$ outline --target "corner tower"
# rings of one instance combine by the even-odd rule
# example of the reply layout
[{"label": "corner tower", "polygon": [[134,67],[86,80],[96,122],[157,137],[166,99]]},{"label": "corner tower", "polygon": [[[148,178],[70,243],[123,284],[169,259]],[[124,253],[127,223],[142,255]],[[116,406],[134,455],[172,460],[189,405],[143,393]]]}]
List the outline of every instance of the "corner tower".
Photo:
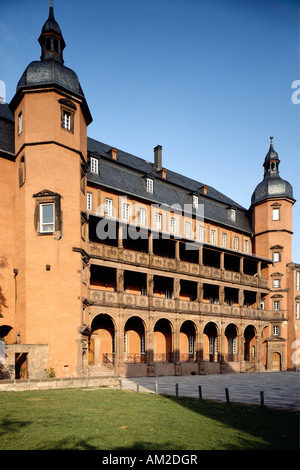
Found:
[{"label": "corner tower", "polygon": [[54,17],[53,5],[51,0],[49,14],[38,40],[41,47],[41,59],[30,63],[19,80],[15,95],[10,104],[15,120],[15,196],[14,219],[14,265],[17,270],[16,282],[18,294],[16,302],[15,324],[10,334],[10,341],[27,345],[35,345],[35,351],[30,350],[27,354],[32,354],[30,365],[34,362],[33,357],[39,357],[39,370],[53,368],[57,376],[69,376],[82,374],[81,351],[81,339],[83,303],[87,295],[87,285],[84,275],[86,239],[85,232],[87,149],[87,127],[92,120],[90,112],[76,73],[64,65],[63,54],[65,43],[59,26]]},{"label": "corner tower", "polygon": [[[288,296],[289,283],[287,272],[287,264],[292,262],[292,210],[294,202],[292,185],[280,177],[279,172],[280,161],[278,155],[273,146],[273,137],[270,137],[270,147],[263,164],[264,168],[264,176],[262,182],[258,184],[253,193],[251,201],[252,222],[254,235],[253,244],[253,251],[256,255],[272,259],[273,263],[268,269],[270,293],[266,298],[264,309],[274,312],[274,318],[278,317],[278,321],[272,321],[269,345],[274,349],[269,356],[280,358],[280,368],[285,370],[286,364],[284,358],[291,355],[286,353],[286,339],[288,335],[288,320],[293,320],[293,314],[289,311]],[[279,344],[281,344],[281,350],[277,351]],[[276,367],[269,364],[270,369]]]}]

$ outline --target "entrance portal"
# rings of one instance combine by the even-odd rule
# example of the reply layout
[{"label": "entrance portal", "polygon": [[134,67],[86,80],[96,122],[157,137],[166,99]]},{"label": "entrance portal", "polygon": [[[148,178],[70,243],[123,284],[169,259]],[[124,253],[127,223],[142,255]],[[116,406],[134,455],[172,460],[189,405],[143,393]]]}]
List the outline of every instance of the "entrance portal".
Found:
[{"label": "entrance portal", "polygon": [[281,369],[281,357],[279,353],[275,352],[274,352],[271,357],[271,370],[274,371],[280,371]]}]

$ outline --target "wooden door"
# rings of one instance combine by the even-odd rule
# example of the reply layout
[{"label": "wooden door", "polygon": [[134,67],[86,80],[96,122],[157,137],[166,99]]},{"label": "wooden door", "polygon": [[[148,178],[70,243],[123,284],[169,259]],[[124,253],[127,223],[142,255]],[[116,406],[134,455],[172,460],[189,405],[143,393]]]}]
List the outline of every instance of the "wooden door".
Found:
[{"label": "wooden door", "polygon": [[281,357],[279,353],[275,352],[274,352],[271,357],[271,370],[276,371],[280,371],[281,369]]}]

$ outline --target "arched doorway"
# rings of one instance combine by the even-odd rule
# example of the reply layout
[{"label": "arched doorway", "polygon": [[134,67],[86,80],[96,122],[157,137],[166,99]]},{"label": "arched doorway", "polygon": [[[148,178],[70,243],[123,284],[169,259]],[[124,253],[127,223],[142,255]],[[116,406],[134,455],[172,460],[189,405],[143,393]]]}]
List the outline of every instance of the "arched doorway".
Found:
[{"label": "arched doorway", "polygon": [[179,347],[180,349],[180,362],[192,362],[196,360],[195,342],[196,336],[196,331],[194,323],[191,321],[185,321],[182,325],[180,329]]},{"label": "arched doorway", "polygon": [[95,317],[92,322],[91,327],[92,333],[90,337],[89,344],[89,365],[114,364],[115,348],[115,331],[114,324],[111,317],[106,314],[100,314]]},{"label": "arched doorway", "polygon": [[251,362],[255,361],[256,357],[256,345],[255,343],[256,331],[253,325],[248,325],[245,330],[244,333],[244,360],[247,362]]},{"label": "arched doorway", "polygon": [[281,357],[280,353],[276,352],[273,352],[271,356],[271,370],[274,371],[280,371],[281,369]]},{"label": "arched doorway", "polygon": [[155,343],[154,346],[154,353],[153,357],[154,361],[159,362],[173,362],[172,351],[172,331],[170,323],[167,319],[159,319],[155,325],[154,330]]},{"label": "arched doorway", "polygon": [[125,325],[124,332],[124,361],[128,363],[135,363],[146,362],[145,337],[145,330],[143,321],[138,317],[130,317],[127,321]]},{"label": "arched doorway", "polygon": [[208,360],[211,362],[217,362],[218,360],[218,331],[217,326],[214,322],[210,322],[205,326],[204,330],[203,343],[203,358],[204,360]]},{"label": "arched doorway", "polygon": [[236,325],[232,324],[230,324],[226,327],[225,332],[225,336],[227,340],[227,350],[225,350],[225,361],[231,362],[233,361],[237,361],[238,359],[238,355],[237,334],[237,329]]}]

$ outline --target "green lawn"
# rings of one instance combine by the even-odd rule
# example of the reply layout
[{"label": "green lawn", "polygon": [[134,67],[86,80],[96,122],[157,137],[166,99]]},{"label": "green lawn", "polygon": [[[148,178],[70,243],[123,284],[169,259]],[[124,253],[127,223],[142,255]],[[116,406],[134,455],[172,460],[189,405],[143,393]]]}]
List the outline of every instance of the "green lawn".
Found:
[{"label": "green lawn", "polygon": [[170,397],[158,395],[105,389],[93,390],[72,389],[23,392],[0,392],[0,450],[121,450],[288,450],[299,450],[299,417],[297,412],[264,408],[191,399]]}]

